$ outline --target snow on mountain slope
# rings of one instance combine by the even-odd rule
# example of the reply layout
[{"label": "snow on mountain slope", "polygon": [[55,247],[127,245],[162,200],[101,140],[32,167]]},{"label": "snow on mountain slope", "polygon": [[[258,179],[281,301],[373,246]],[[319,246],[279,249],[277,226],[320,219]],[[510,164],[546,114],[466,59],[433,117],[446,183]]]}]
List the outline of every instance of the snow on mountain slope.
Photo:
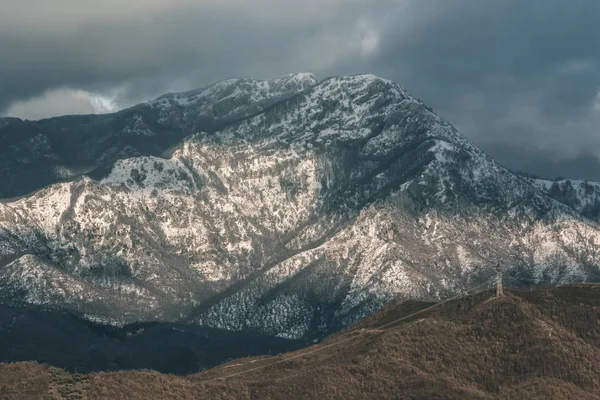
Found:
[{"label": "snow on mountain slope", "polygon": [[[539,187],[499,166],[426,106],[392,82],[370,75],[331,78],[317,83],[311,75],[294,75],[268,83],[245,79],[222,82],[199,91],[164,96],[149,104],[143,118],[160,124],[145,140],[151,143],[169,135],[168,129],[186,127],[188,136],[164,158],[151,155],[119,158],[101,179],[82,178],[48,187],[29,197],[0,204],[0,283],[16,298],[30,302],[43,301],[75,309],[95,318],[120,323],[153,318],[171,320],[182,318],[202,325],[236,330],[249,329],[289,338],[318,338],[379,308],[393,297],[431,299],[463,292],[494,274],[497,263],[523,282],[564,282],[599,279],[597,252],[600,234],[598,225],[549,197]],[[192,129],[189,122],[200,117],[212,119],[215,130]],[[72,299],[81,299],[82,284],[89,288],[91,302],[111,305],[103,308]],[[140,130],[140,119],[130,118],[118,132]],[[40,271],[28,280],[31,270]]]},{"label": "snow on mountain slope", "polygon": [[556,180],[532,179],[532,182],[541,189],[549,196],[567,205],[588,218],[600,222],[600,183],[587,181],[575,180]]}]

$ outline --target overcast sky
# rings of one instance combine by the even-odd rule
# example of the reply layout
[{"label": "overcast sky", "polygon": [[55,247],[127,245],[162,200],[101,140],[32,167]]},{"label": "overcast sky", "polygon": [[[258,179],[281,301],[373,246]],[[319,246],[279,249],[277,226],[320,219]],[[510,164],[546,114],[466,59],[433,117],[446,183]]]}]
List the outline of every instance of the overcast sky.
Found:
[{"label": "overcast sky", "polygon": [[321,77],[368,72],[392,79],[431,106],[477,144],[508,167],[546,175],[600,180],[600,0],[167,0],[0,0],[0,114],[31,119],[74,113],[110,112],[173,91],[193,89],[220,79],[245,76],[270,79],[291,72],[312,72]]}]

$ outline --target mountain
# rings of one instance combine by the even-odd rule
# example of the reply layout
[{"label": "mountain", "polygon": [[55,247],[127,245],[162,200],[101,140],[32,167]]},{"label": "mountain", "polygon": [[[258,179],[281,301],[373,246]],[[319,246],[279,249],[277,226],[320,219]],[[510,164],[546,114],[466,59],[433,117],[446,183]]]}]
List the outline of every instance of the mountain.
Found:
[{"label": "mountain", "polygon": [[600,329],[598,323],[600,304],[600,285],[578,284],[553,289],[510,292],[498,299],[489,291],[434,307],[430,303],[410,302],[393,303],[342,333],[312,347],[274,357],[252,357],[236,360],[203,373],[180,377],[149,371],[129,371],[81,375],[34,363],[0,364],[0,393],[6,399],[39,398],[53,394],[57,398],[75,398],[102,399],[127,397],[133,399],[161,398],[294,399],[314,398],[325,399],[552,399],[596,399],[600,383],[596,368],[600,363]]},{"label": "mountain", "polygon": [[[319,82],[310,74],[296,74],[275,81],[231,80],[187,93],[169,95],[112,115],[55,118],[36,122],[4,120],[1,139],[15,145],[2,162],[10,173],[2,175],[0,187],[10,196],[34,193],[0,202],[0,291],[5,301],[64,307],[93,321],[120,325],[147,320],[176,321],[212,328],[254,332],[291,339],[318,340],[376,310],[395,298],[433,300],[461,293],[493,276],[497,265],[502,265],[506,275],[518,279],[516,286],[553,282],[559,284],[600,279],[598,252],[600,225],[577,210],[550,197],[540,186],[499,166],[426,105],[392,82],[372,75],[329,78]],[[28,174],[47,171],[31,182]]]}]

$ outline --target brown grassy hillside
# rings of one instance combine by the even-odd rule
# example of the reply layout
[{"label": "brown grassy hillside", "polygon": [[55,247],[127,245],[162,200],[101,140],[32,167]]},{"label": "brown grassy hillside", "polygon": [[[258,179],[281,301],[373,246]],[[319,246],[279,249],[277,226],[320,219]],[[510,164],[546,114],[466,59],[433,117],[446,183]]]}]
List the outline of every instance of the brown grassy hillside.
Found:
[{"label": "brown grassy hillside", "polygon": [[490,292],[447,303],[382,330],[377,328],[431,304],[409,303],[391,305],[345,332],[315,346],[279,356],[241,359],[202,373],[182,378],[149,371],[135,371],[78,375],[72,375],[57,369],[30,363],[0,366],[0,398],[171,399],[227,399],[231,398],[250,399],[373,399],[600,399],[600,285],[578,284],[547,290],[508,293],[505,297],[495,299]]}]

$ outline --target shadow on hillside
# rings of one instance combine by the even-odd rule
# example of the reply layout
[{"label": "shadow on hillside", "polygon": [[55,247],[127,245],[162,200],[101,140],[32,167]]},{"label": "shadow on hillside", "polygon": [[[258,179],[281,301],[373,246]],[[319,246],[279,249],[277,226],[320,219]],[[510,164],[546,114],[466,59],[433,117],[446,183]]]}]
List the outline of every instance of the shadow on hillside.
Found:
[{"label": "shadow on hillside", "polygon": [[169,323],[140,323],[118,328],[93,323],[61,310],[45,310],[29,306],[14,306],[0,305],[0,362],[35,361],[66,369],[72,372],[86,373],[96,371],[110,371],[140,369],[151,369],[165,373],[184,375],[200,371],[240,357],[283,353],[303,347],[305,342],[281,339],[252,332],[235,332]]}]

